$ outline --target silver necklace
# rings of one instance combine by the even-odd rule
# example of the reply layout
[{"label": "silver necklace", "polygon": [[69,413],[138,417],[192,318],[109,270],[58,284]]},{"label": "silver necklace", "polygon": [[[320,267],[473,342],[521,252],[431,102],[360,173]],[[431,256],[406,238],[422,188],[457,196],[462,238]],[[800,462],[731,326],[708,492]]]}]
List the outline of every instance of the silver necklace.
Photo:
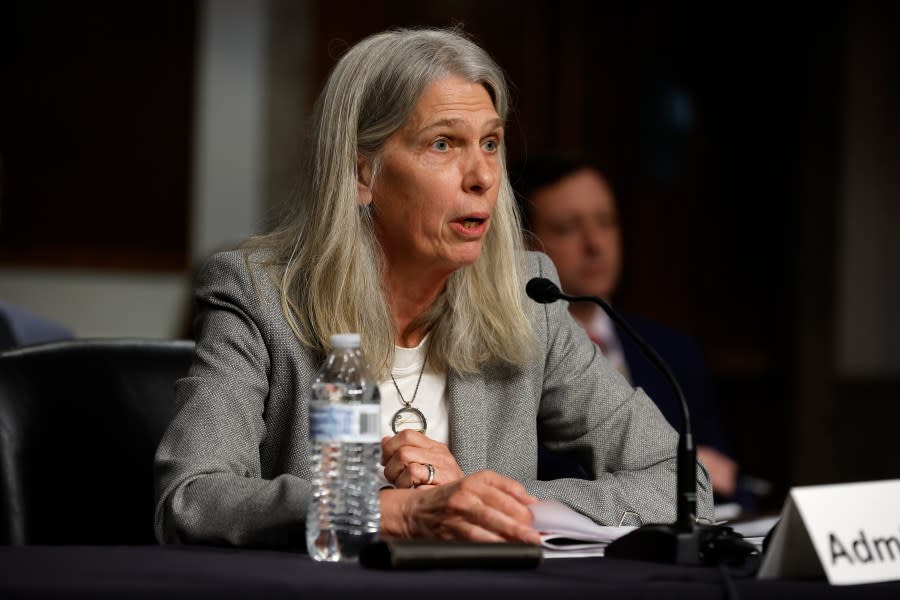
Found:
[{"label": "silver necklace", "polygon": [[418,377],[415,389],[413,395],[409,401],[405,400],[392,373],[391,377],[400,400],[404,406],[394,413],[390,426],[395,434],[405,429],[413,429],[425,435],[427,428],[427,421],[423,413],[412,405],[416,397],[424,370],[426,361],[424,361]]}]

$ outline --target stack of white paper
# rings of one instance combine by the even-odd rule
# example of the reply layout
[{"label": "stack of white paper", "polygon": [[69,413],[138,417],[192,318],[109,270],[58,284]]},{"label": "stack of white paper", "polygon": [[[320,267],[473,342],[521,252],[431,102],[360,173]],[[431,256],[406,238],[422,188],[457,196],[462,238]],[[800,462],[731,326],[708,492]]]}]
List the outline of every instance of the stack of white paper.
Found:
[{"label": "stack of white paper", "polygon": [[598,525],[588,518],[556,500],[540,501],[530,506],[534,519],[534,528],[540,531],[544,558],[603,556],[606,547],[610,542],[636,529],[630,526],[616,527]]}]

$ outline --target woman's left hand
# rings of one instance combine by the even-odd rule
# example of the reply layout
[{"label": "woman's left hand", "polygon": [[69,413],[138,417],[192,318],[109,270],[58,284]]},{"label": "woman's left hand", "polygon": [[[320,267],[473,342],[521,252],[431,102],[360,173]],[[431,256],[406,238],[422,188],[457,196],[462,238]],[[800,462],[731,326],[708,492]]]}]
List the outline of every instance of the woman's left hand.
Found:
[{"label": "woman's left hand", "polygon": [[[428,485],[435,486],[452,482],[465,477],[447,446],[433,440],[414,430],[404,430],[399,433],[382,439],[382,462],[386,479],[398,488],[424,487]],[[433,481],[426,484],[429,478],[429,463],[434,471]]]}]

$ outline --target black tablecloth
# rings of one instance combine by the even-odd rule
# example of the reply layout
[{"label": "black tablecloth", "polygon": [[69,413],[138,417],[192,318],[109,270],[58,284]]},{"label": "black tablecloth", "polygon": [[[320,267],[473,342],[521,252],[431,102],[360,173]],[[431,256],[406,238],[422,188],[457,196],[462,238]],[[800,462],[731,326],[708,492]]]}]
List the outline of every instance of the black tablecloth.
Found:
[{"label": "black tablecloth", "polygon": [[[135,547],[0,547],[0,598],[66,596],[99,598],[122,597],[256,597],[262,600],[279,597],[368,600],[376,598],[470,600],[474,598],[563,600],[570,597],[617,598],[727,598],[724,576],[717,568],[676,566],[598,558],[586,559],[545,559],[539,567],[530,570],[444,569],[413,571],[383,571],[366,569],[356,564],[315,563],[304,554],[202,547],[147,546]],[[850,587],[829,586],[824,579],[760,581],[745,576],[732,579],[739,598],[900,598],[900,582]]]}]

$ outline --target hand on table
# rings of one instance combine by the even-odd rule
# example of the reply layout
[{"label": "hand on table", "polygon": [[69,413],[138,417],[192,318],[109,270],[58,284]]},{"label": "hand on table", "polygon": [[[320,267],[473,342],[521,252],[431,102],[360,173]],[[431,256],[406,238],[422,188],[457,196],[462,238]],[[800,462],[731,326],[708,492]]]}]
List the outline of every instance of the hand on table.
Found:
[{"label": "hand on table", "polygon": [[493,471],[481,471],[475,474],[439,486],[423,486],[416,489],[382,489],[382,534],[386,537],[482,541],[489,542],[520,542],[540,544],[539,533],[532,527],[533,517],[528,505],[537,501],[520,483]]}]

